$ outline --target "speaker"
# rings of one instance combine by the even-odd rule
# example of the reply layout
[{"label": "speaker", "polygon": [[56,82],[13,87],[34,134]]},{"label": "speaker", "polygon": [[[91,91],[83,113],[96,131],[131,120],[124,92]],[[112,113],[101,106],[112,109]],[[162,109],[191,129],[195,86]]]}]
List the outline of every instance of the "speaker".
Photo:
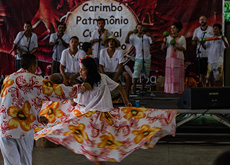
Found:
[{"label": "speaker", "polygon": [[186,88],[182,95],[181,96],[177,104],[178,107],[183,109],[203,109],[230,108],[230,87],[207,87],[202,88]]}]

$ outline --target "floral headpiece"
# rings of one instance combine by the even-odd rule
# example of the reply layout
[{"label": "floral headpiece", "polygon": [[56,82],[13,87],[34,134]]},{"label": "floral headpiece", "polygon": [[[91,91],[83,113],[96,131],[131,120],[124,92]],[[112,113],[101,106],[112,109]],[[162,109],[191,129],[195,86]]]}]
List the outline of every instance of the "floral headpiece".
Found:
[{"label": "floral headpiece", "polygon": [[84,57],[80,59],[80,63],[83,59],[85,59],[90,57],[87,55],[85,56]]}]

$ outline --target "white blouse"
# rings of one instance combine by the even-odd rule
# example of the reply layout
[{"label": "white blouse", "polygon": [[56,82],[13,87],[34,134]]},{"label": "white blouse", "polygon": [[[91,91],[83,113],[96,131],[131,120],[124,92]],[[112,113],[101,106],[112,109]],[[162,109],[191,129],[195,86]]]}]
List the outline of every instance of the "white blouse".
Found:
[{"label": "white blouse", "polygon": [[110,91],[114,90],[119,84],[114,81],[104,74],[100,74],[101,76],[101,82],[97,85],[99,86],[94,85],[93,89],[89,91],[87,91],[83,93],[79,93],[77,98],[73,100],[77,103],[80,104],[80,109],[81,113],[84,113],[95,110],[103,112],[108,112],[112,110],[113,108],[112,100]]},{"label": "white blouse", "polygon": [[[179,50],[174,50],[174,47],[170,44],[170,42],[172,39],[171,35],[170,37],[169,35],[167,38],[167,44],[166,42],[167,49],[167,53],[166,58],[172,57],[171,56],[173,52],[174,51],[175,51],[176,55],[176,57],[181,59],[184,60],[184,52]],[[178,37],[176,40],[176,46],[185,48],[186,51],[186,41],[185,37],[181,35],[179,39]]]}]

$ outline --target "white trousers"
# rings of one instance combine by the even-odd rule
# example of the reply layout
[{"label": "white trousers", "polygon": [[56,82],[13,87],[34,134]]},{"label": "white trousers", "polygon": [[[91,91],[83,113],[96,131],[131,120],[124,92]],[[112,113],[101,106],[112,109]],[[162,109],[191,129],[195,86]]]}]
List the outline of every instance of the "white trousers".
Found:
[{"label": "white trousers", "polygon": [[20,139],[16,139],[10,138],[0,137],[0,146],[2,154],[4,161],[4,165],[32,165],[32,153],[34,142],[34,131],[30,131],[32,132],[24,138]]}]

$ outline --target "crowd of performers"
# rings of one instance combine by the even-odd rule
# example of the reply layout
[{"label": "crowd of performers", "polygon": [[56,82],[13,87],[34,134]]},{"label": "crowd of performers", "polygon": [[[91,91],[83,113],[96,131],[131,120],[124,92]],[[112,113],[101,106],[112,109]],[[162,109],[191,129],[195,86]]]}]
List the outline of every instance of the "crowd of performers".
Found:
[{"label": "crowd of performers", "polygon": [[[137,24],[136,29],[128,32],[125,42],[134,45],[136,52],[133,76],[123,71],[124,56],[120,48],[120,41],[105,28],[105,20],[101,18],[97,21],[98,29],[93,32],[89,42],[84,42],[81,49],[79,49],[79,40],[77,36],[70,37],[65,33],[66,25],[60,22],[57,27],[57,32],[50,35],[50,43],[53,47],[52,73],[48,80],[36,75],[37,59],[33,54],[38,46],[36,34],[32,32],[32,26],[30,22],[24,23],[24,32],[19,32],[14,42],[17,52],[17,64],[18,70],[5,78],[1,91],[0,104],[0,119],[1,125],[0,136],[0,146],[5,165],[18,163],[32,165],[33,138],[46,137],[51,141],[64,146],[79,154],[83,154],[90,160],[98,164],[104,164],[104,161],[120,161],[136,149],[141,148],[152,148],[159,139],[167,135],[175,135],[176,127],[175,121],[176,111],[133,107],[128,99],[133,77],[133,87],[132,92],[136,93],[136,84],[140,76],[144,79],[141,90],[145,91],[145,84],[150,72],[151,58],[150,45],[155,43],[155,38],[143,28],[142,24]],[[223,50],[229,46],[227,40],[221,33],[221,24],[214,24],[213,27],[207,26],[207,19],[204,15],[199,18],[200,27],[195,30],[193,38],[193,44],[197,44],[197,51],[199,70],[204,87],[207,75],[211,85],[216,81],[223,81]],[[171,25],[171,34],[164,33],[162,48],[167,50],[164,93],[180,93],[184,92],[184,52],[186,48],[186,39],[180,33],[182,26],[181,22],[176,22]],[[125,107],[113,108],[110,91],[116,89],[120,92]],[[125,90],[118,82],[121,75],[125,77]]]},{"label": "crowd of performers", "polygon": [[[138,79],[142,79],[141,83],[142,85],[140,93],[146,92],[145,85],[150,73],[151,62],[150,45],[155,43],[155,39],[145,28],[142,24],[137,24],[135,30],[129,31],[126,37],[125,42],[134,46],[135,48],[135,62],[132,75],[123,69],[124,55],[119,47],[120,47],[120,41],[116,39],[108,29],[105,29],[105,20],[101,17],[97,22],[98,29],[93,31],[89,42],[84,42],[81,49],[79,49],[79,40],[77,36],[70,37],[65,31],[66,27],[65,23],[61,22],[57,25],[57,32],[50,35],[49,43],[53,48],[52,73],[49,78],[53,83],[63,83],[66,85],[74,84],[79,76],[79,59],[87,55],[89,55],[94,58],[99,68],[99,72],[109,75],[114,81],[118,82],[121,76],[122,76],[125,81],[125,86],[126,94],[136,94],[136,86]],[[196,70],[199,77],[200,86],[204,87],[218,84],[219,86],[223,85],[223,59],[224,49],[229,47],[227,39],[221,34],[222,26],[217,23],[213,25],[213,27],[207,25],[207,19],[204,15],[199,18],[200,27],[195,29],[192,40],[192,44],[197,46]],[[185,82],[184,53],[186,50],[186,39],[180,32],[183,27],[180,22],[176,22],[171,25],[171,33],[163,32],[164,36],[161,49],[166,51],[165,76],[164,93],[177,93],[181,94],[184,90]],[[20,61],[20,56],[25,53],[35,53],[38,46],[36,34],[31,31],[32,27],[30,22],[26,22],[24,25],[24,31],[19,32],[14,42],[17,48],[16,58]],[[17,63],[17,68],[20,69],[20,62]]]}]

